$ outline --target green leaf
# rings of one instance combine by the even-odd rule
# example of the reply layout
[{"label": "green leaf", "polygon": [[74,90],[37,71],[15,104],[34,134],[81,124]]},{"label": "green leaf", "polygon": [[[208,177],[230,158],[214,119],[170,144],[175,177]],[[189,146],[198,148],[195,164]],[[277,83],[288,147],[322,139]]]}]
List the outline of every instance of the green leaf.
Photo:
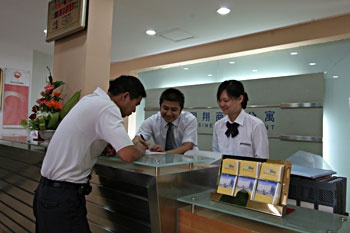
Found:
[{"label": "green leaf", "polygon": [[54,85],[55,88],[57,88],[63,85],[65,83],[62,81],[55,81],[51,84]]},{"label": "green leaf", "polygon": [[56,129],[59,123],[59,114],[60,116],[59,112],[54,112],[56,113],[49,113],[47,120],[48,119],[47,129]]},{"label": "green leaf", "polygon": [[28,120],[21,120],[21,122],[20,123],[23,128],[27,128],[28,126]]},{"label": "green leaf", "polygon": [[39,122],[38,126],[39,124],[39,129],[44,130],[42,129],[46,129],[46,122],[44,117],[43,116],[39,116],[41,117],[38,117],[39,121]]},{"label": "green leaf", "polygon": [[60,112],[60,119],[62,120],[73,107],[79,100],[80,99],[81,91],[76,91],[78,92],[75,92],[71,98],[66,102],[63,108]]}]

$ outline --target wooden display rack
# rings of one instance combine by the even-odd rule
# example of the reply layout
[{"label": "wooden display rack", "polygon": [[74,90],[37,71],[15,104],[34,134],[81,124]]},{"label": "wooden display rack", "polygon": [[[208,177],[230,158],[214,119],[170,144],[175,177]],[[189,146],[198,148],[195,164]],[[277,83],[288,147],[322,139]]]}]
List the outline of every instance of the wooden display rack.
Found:
[{"label": "wooden display rack", "polygon": [[[286,212],[286,208],[288,197],[289,187],[290,181],[291,167],[292,163],[290,161],[278,160],[261,159],[255,158],[243,157],[239,156],[223,155],[222,162],[226,158],[234,159],[242,161],[251,161],[265,163],[265,162],[284,165],[283,170],[283,175],[281,181],[281,188],[280,195],[279,199],[276,204],[269,204],[257,201],[250,200],[250,196],[246,191],[242,190],[240,191],[234,196],[223,194],[216,192],[211,193],[210,199],[213,201],[217,201],[223,203],[238,206],[245,208],[250,209],[269,214],[281,217],[285,216]],[[219,183],[221,175],[221,168],[220,168],[218,176],[217,185],[216,190],[218,190]],[[224,165],[221,163],[221,167]],[[239,177],[239,175],[236,176]]]}]

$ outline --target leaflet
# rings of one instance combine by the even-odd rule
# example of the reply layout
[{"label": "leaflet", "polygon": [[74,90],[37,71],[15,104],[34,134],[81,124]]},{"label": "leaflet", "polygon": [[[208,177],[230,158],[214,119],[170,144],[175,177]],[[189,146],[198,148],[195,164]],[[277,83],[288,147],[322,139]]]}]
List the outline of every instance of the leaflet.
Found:
[{"label": "leaflet", "polygon": [[266,162],[262,164],[260,172],[259,179],[268,180],[277,182],[281,182],[283,177],[284,165],[285,164],[281,164],[273,163]]},{"label": "leaflet", "polygon": [[247,177],[258,178],[261,165],[261,162],[250,161],[246,160],[242,160],[241,162],[240,160],[239,171],[239,176],[243,176]]},{"label": "leaflet", "polygon": [[240,161],[235,159],[229,159],[227,158],[222,161],[222,165],[221,172],[227,174],[237,175],[239,170]]},{"label": "leaflet", "polygon": [[219,193],[232,196],[234,192],[236,183],[237,177],[236,175],[226,174],[221,174],[219,184],[217,189],[217,193]]},{"label": "leaflet", "polygon": [[256,186],[256,183],[257,179],[249,177],[238,176],[236,187],[234,191],[234,196],[236,196],[239,191],[243,190],[249,193],[249,199],[252,200],[252,195],[255,190]]},{"label": "leaflet", "polygon": [[281,183],[265,180],[258,180],[256,189],[253,195],[254,195],[253,200],[269,204],[273,204],[274,205],[278,204],[280,197],[281,187],[282,187]]}]

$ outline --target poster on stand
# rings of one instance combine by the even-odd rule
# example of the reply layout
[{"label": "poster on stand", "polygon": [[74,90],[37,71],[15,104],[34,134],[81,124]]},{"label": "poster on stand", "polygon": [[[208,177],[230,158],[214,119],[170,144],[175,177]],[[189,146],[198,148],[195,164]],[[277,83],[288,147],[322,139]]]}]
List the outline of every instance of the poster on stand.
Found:
[{"label": "poster on stand", "polygon": [[20,121],[24,119],[28,118],[29,89],[30,77],[30,72],[16,69],[6,68],[4,71],[4,86],[3,99],[4,97],[3,106],[3,128],[21,128]]}]

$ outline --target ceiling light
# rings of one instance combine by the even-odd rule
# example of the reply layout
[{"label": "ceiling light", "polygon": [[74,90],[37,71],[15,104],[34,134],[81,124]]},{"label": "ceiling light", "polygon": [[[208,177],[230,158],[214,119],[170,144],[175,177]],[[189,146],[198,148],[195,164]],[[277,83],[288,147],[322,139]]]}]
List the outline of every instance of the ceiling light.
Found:
[{"label": "ceiling light", "polygon": [[156,35],[156,31],[152,29],[150,29],[146,31],[146,34],[151,36]]},{"label": "ceiling light", "polygon": [[312,62],[308,64],[311,66],[314,66],[318,64],[314,62]]},{"label": "ceiling light", "polygon": [[208,74],[208,77],[212,77],[213,75],[212,74]]},{"label": "ceiling light", "polygon": [[46,35],[47,33],[47,29],[45,29],[43,30]]},{"label": "ceiling light", "polygon": [[258,70],[257,69],[253,69],[252,72],[258,72]]},{"label": "ceiling light", "polygon": [[339,76],[338,75],[334,75],[333,78],[339,78]]},{"label": "ceiling light", "polygon": [[186,67],[182,69],[186,70],[190,70],[189,69],[188,67]]},{"label": "ceiling light", "polygon": [[290,55],[295,56],[293,55],[298,55],[298,52],[291,52]]},{"label": "ceiling light", "polygon": [[220,7],[222,8],[217,9],[217,13],[221,15],[225,15],[229,13],[230,13],[231,10],[230,9],[225,7]]},{"label": "ceiling light", "polygon": [[229,64],[235,64],[235,62],[234,61],[230,61]]}]

